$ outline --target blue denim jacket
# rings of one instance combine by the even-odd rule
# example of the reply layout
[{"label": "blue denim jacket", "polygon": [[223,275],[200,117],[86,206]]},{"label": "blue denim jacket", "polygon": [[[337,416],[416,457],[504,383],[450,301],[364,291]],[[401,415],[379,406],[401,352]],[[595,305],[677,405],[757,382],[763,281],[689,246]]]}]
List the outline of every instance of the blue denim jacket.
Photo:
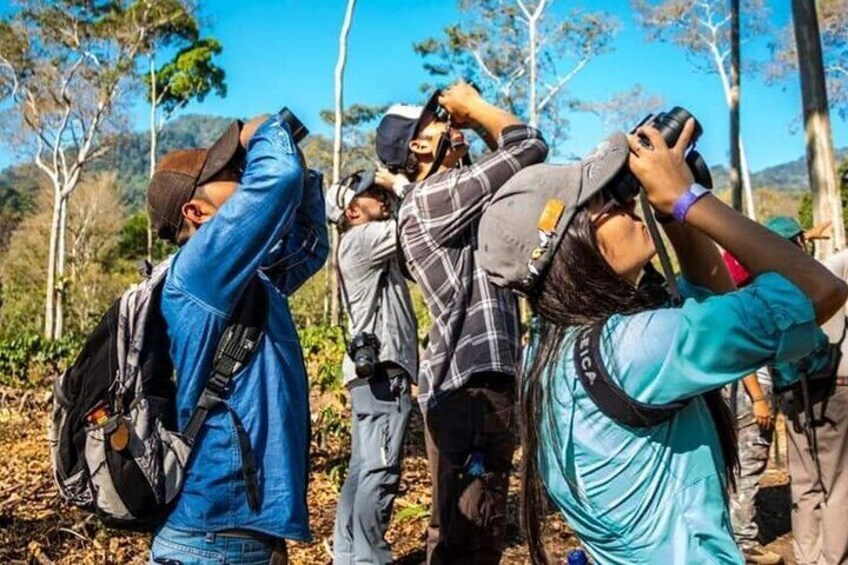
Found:
[{"label": "blue denim jacket", "polygon": [[309,429],[308,385],[296,331],[289,310],[287,296],[323,265],[328,249],[320,175],[304,169],[287,125],[277,116],[270,117],[249,142],[247,166],[237,191],[220,209],[175,255],[163,289],[162,307],[171,343],[171,354],[178,376],[177,404],[180,427],[186,426],[206,381],[217,342],[244,287],[261,267],[274,267],[260,276],[270,300],[266,332],[251,362],[235,376],[227,400],[246,428],[257,463],[261,505],[255,514],[248,507],[236,433],[225,409],[211,412],[197,439],[184,486],[166,525],[177,530],[209,532],[230,529],[250,530],[281,538],[306,540],[310,537],[306,502],[308,469]]}]

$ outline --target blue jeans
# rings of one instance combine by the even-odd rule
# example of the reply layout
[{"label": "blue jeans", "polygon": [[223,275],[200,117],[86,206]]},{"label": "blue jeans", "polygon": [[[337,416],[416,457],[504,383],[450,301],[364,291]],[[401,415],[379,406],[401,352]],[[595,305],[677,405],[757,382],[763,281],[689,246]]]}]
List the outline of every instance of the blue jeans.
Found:
[{"label": "blue jeans", "polygon": [[218,533],[186,532],[164,526],[155,535],[151,549],[150,563],[160,565],[266,565],[270,562],[274,549],[271,542],[253,538],[225,536]]}]

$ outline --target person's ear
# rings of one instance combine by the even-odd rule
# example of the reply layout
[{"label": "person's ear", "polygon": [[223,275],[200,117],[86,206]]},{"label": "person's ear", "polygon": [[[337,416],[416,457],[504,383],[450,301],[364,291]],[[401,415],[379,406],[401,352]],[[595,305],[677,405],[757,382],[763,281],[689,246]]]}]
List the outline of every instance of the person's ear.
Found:
[{"label": "person's ear", "polygon": [[211,219],[214,214],[213,206],[199,199],[193,199],[183,205],[181,211],[186,221],[197,227]]},{"label": "person's ear", "polygon": [[361,215],[361,211],[358,205],[352,202],[345,210],[345,214],[349,221],[353,221],[358,220]]},{"label": "person's ear", "polygon": [[428,155],[432,153],[431,145],[428,141],[421,139],[414,139],[409,142],[409,150],[417,155]]}]

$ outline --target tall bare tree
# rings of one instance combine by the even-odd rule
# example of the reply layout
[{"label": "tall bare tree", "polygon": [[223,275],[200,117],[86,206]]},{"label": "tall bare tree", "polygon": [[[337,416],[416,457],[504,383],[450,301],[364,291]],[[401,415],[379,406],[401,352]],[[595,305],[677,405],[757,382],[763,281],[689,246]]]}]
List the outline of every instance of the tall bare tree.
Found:
[{"label": "tall bare tree", "polygon": [[[848,119],[848,0],[817,0],[816,7],[818,24],[829,103],[832,109],[836,110],[843,119]],[[770,64],[765,67],[766,78],[771,81],[794,79],[798,68],[798,57],[794,27],[791,22],[781,32],[772,46],[773,56]]]},{"label": "tall bare tree", "polygon": [[[792,5],[796,47],[800,75],[806,136],[807,161],[813,198],[813,214],[816,222],[833,220],[833,244],[838,250],[845,246],[845,228],[842,219],[842,205],[836,172],[829,113],[824,64],[815,0],[793,0]],[[825,245],[819,247],[825,256],[833,250],[825,239]]]},{"label": "tall bare tree", "polygon": [[[731,18],[730,29],[730,101],[729,105],[730,135],[729,143],[730,149],[730,175],[732,199],[732,205],[735,210],[742,212],[742,185],[740,173],[741,164],[740,139],[740,86],[741,76],[740,69],[741,55],[740,32],[740,0],[730,0],[730,14]],[[751,209],[752,217],[756,207],[752,205]]]},{"label": "tall bare tree", "polygon": [[[731,38],[731,8],[728,0],[631,0],[638,22],[646,31],[649,39],[672,43],[680,47],[686,52],[695,68],[701,71],[719,75],[728,109],[732,106],[734,94],[730,76]],[[745,20],[742,26],[749,38],[767,29],[767,11],[763,0],[744,0],[741,5]],[[743,188],[746,196],[747,212],[750,217],[755,217],[755,205],[749,167],[740,129],[739,142],[739,159]]]},{"label": "tall bare tree", "polygon": [[[347,46],[356,0],[348,0],[339,36],[338,56],[334,74],[334,135],[332,181],[334,185],[340,181],[342,155],[344,111],[343,107],[344,73],[347,59]],[[330,324],[339,326],[340,320],[340,305],[338,283],[336,279],[337,265],[338,232],[332,229],[330,256],[327,266],[329,276],[327,277],[330,294]]]},{"label": "tall bare tree", "polygon": [[76,189],[86,166],[107,150],[102,135],[116,115],[115,111],[133,90],[137,60],[158,28],[170,25],[155,8],[158,3],[153,0],[124,0],[81,2],[74,0],[32,0],[0,23],[0,92],[12,101],[11,112],[17,113],[33,139],[34,164],[48,177],[53,190],[53,199],[45,303],[44,334],[51,338],[61,337],[64,329],[63,313],[68,200]]},{"label": "tall bare tree", "polygon": [[568,126],[567,115],[573,100],[567,94],[568,84],[596,57],[611,50],[613,38],[619,27],[618,21],[606,13],[574,10],[564,17],[555,16],[551,10],[554,0],[459,0],[460,22],[444,28],[444,38],[431,38],[414,45],[415,51],[425,59],[424,68],[437,80],[451,81],[458,77],[474,80],[488,97],[545,130],[552,142],[565,138]]},{"label": "tall bare tree", "polygon": [[[828,170],[835,168],[832,158],[832,143],[828,108],[836,110],[843,119],[848,119],[848,0],[819,0],[814,3],[806,3],[796,7],[793,3],[793,20],[780,34],[773,46],[773,57],[765,72],[768,81],[784,81],[795,78],[795,73],[800,72],[802,87],[808,163],[813,201],[813,217],[815,222],[832,219],[835,227],[833,243],[838,247],[845,245],[844,226],[837,208],[842,206],[842,199],[835,195]],[[829,242],[824,241],[816,248],[828,253]],[[824,73],[824,85],[819,71],[820,67]],[[799,49],[803,38],[805,49]]]}]

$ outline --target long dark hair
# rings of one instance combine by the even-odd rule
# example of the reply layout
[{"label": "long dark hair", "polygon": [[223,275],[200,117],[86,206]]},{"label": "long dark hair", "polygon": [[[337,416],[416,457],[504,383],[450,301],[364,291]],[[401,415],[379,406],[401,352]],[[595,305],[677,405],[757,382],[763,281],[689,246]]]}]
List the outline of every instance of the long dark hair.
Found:
[{"label": "long dark hair", "polygon": [[[609,265],[600,252],[595,228],[585,207],[576,214],[560,245],[549,271],[535,294],[529,297],[536,318],[533,360],[523,369],[519,397],[519,419],[523,458],[523,470],[521,478],[521,521],[524,534],[528,541],[532,563],[549,564],[542,537],[543,520],[546,514],[547,498],[539,473],[538,451],[540,446],[540,428],[547,419],[538,417],[544,411],[553,412],[553,394],[545,394],[547,376],[564,350],[563,343],[571,328],[603,322],[614,314],[632,314],[664,306],[669,301],[663,278],[649,263],[638,287],[618,275]],[[738,466],[735,426],[728,407],[716,389],[706,394],[705,398],[718,433],[728,480],[735,486],[735,471]]]}]

